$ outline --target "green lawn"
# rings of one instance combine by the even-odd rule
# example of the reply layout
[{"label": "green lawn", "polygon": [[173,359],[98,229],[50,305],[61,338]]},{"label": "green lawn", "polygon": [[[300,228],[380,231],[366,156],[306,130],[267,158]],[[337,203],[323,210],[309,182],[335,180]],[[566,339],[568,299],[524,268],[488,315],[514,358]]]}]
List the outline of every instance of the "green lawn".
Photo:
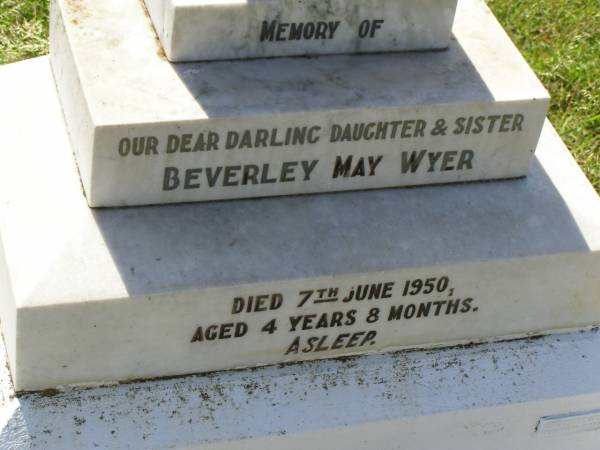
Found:
[{"label": "green lawn", "polygon": [[596,188],[600,193],[600,0],[487,0],[504,26],[553,97],[550,112],[550,118]]},{"label": "green lawn", "polygon": [[[596,188],[600,193],[600,0],[488,0],[489,4],[550,92],[553,98],[550,114],[551,119]],[[45,53],[47,49],[47,0],[0,0],[0,64],[11,62]]]},{"label": "green lawn", "polygon": [[47,49],[48,19],[48,0],[0,0],[0,64],[12,62],[46,53]]}]

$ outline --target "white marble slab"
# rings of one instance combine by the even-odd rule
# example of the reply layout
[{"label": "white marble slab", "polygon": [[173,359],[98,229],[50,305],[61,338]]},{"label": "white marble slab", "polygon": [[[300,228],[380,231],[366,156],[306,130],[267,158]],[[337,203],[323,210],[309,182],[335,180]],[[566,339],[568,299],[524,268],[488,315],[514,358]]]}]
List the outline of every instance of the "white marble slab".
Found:
[{"label": "white marble slab", "polygon": [[[155,207],[93,210],[88,207],[80,187],[47,59],[0,68],[0,123],[4,124],[0,157],[0,238],[3,245],[0,318],[17,390],[41,389],[63,384],[147,378],[426,345],[447,344],[584,326],[600,322],[600,200],[550,126],[546,127],[529,178],[511,181],[402,190],[390,190]],[[374,284],[371,300],[343,302],[354,287]],[[255,298],[253,312],[237,312],[243,298],[247,306],[250,295]],[[408,280],[423,280],[422,288],[414,283],[405,291]],[[308,299],[302,291],[314,291]]]},{"label": "white marble slab", "polygon": [[51,59],[88,203],[92,206],[125,206],[339,191],[519,177],[527,173],[547,109],[549,96],[482,0],[461,0],[457,16],[453,40],[447,52],[337,56],[184,64],[172,64],[162,57],[148,18],[141,11],[138,0],[81,0],[76,3],[54,0],[51,24]]},{"label": "white marble slab", "polygon": [[353,53],[440,49],[448,47],[457,0],[251,0],[144,0],[167,57],[175,62],[320,54]]},{"label": "white marble slab", "polygon": [[593,425],[600,403],[600,336],[596,330],[471,347],[367,356],[342,360],[311,362],[304,364],[84,389],[71,389],[15,396],[3,356],[0,366],[0,446],[7,449],[82,450],[100,449],[299,450],[310,448],[340,450],[384,450],[440,448],[447,450],[597,450],[600,433]]}]

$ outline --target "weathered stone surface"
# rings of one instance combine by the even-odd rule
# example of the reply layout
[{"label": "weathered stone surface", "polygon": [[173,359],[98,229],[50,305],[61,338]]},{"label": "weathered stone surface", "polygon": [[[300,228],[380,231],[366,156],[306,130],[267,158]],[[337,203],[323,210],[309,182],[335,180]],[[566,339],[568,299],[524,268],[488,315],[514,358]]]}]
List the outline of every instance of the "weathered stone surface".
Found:
[{"label": "weathered stone surface", "polygon": [[241,1],[237,0],[145,0],[156,30],[165,51],[171,61],[193,61],[299,55],[441,49],[448,46],[457,0],[274,0]]},{"label": "weathered stone surface", "polygon": [[53,8],[51,54],[54,71],[87,199],[91,206],[121,206],[269,196],[520,177],[527,173],[544,119],[548,100],[547,93],[481,0],[461,0],[451,46],[446,52],[337,56],[184,64],[170,64],[161,54],[148,18],[142,13],[137,0],[73,1],[55,0]]},{"label": "weathered stone surface", "polygon": [[267,450],[321,448],[336,450],[383,450],[439,448],[442,441],[444,450],[516,449],[539,450],[596,450],[599,437],[598,418],[600,399],[600,338],[596,330],[535,339],[482,345],[473,347],[367,356],[338,361],[321,361],[283,367],[275,367],[112,386],[15,396],[3,358],[0,365],[0,448],[57,450],[130,449]]},{"label": "weathered stone surface", "polygon": [[[0,123],[4,123],[0,160],[0,235],[3,246],[0,315],[17,390],[39,389],[70,383],[136,379],[452,342],[470,342],[486,338],[584,326],[600,321],[600,200],[550,126],[545,129],[530,176],[526,179],[479,184],[171,206],[91,211],[82,193],[46,58],[0,69]],[[242,297],[247,307],[250,295],[255,298],[253,312],[238,312]],[[354,289],[354,299],[343,301]]]}]

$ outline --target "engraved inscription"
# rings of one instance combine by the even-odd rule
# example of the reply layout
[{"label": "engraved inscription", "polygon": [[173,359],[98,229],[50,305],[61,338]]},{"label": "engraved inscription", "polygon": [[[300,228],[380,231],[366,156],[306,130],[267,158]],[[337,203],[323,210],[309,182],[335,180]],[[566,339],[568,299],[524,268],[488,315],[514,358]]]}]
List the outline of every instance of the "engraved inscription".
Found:
[{"label": "engraved inscription", "polygon": [[[387,347],[402,345],[402,341],[389,340],[410,323],[417,321],[438,321],[443,318],[449,319],[476,314],[480,310],[475,297],[459,294],[449,275],[442,274],[420,277],[381,281],[364,278],[358,283],[347,282],[326,286],[307,286],[296,291],[264,293],[248,292],[234,296],[227,304],[229,309],[222,311],[223,323],[200,323],[192,333],[191,343],[195,345],[208,345],[217,341],[231,341],[230,345],[242,345],[247,340],[267,343],[271,341],[285,359],[327,356],[368,351],[379,348],[383,339]],[[261,351],[257,347],[251,351]],[[264,337],[257,341],[257,336]]]},{"label": "engraved inscription", "polygon": [[[321,124],[303,124],[266,128],[200,129],[195,132],[170,133],[162,136],[128,136],[120,138],[116,147],[117,158],[137,159],[158,158],[164,161],[156,186],[161,192],[192,191],[205,191],[213,189],[242,189],[270,185],[295,185],[294,190],[313,190],[316,183],[324,184],[331,190],[336,190],[335,184],[357,179],[379,178],[424,177],[447,173],[466,174],[486,167],[477,150],[484,145],[483,136],[489,136],[524,133],[527,122],[525,115],[518,112],[511,113],[431,118],[410,117],[405,119],[362,122],[335,121]],[[365,147],[363,155],[357,144]],[[457,137],[462,140],[457,146]]]},{"label": "engraved inscription", "polygon": [[[260,42],[278,42],[310,40],[331,40],[335,39],[342,23],[342,20],[318,21],[296,22],[284,22],[277,20],[264,20],[261,25],[259,39]],[[371,39],[375,38],[379,30],[383,28],[385,23],[384,19],[366,19],[360,21],[356,31],[357,35],[360,39]]]}]

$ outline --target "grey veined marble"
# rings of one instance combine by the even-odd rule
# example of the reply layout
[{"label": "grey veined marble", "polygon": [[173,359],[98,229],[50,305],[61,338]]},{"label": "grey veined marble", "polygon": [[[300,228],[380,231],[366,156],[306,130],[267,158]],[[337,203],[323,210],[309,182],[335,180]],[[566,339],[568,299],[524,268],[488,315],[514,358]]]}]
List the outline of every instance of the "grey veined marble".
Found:
[{"label": "grey veined marble", "polygon": [[169,59],[176,62],[316,54],[353,53],[440,49],[448,46],[457,0],[145,0],[156,30]]}]

